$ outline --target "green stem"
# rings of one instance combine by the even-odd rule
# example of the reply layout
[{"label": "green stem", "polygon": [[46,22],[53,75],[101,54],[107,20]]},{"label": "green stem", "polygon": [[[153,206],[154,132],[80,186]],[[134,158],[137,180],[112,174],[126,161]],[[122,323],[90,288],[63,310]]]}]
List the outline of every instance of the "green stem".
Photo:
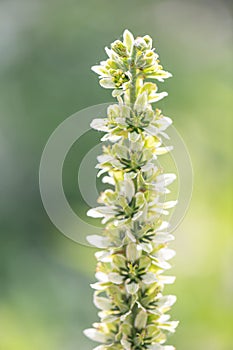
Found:
[{"label": "green stem", "polygon": [[130,65],[130,72],[132,77],[131,81],[130,90],[130,104],[133,106],[136,100],[136,89],[137,75],[135,63],[136,54],[136,50],[134,46],[132,53]]}]

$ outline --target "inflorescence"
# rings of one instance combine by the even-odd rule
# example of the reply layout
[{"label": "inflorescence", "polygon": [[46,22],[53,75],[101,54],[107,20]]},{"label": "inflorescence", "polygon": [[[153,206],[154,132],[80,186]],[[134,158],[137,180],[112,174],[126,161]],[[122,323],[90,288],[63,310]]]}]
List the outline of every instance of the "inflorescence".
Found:
[{"label": "inflorescence", "polygon": [[167,313],[176,300],[174,295],[163,295],[164,285],[173,283],[175,278],[162,274],[172,266],[168,262],[175,254],[174,250],[168,248],[168,242],[175,238],[169,232],[169,222],[163,219],[176,204],[176,200],[164,202],[164,198],[170,191],[167,187],[176,179],[174,174],[164,174],[157,160],[157,156],[170,152],[172,148],[163,146],[163,138],[169,138],[165,131],[173,121],[162,114],[161,110],[152,108],[152,104],[167,96],[166,92],[159,92],[156,84],[150,81],[156,80],[162,82],[171,76],[160,64],[158,55],[152,47],[152,38],[148,36],[134,38],[130,31],[124,30],[123,41],[117,40],[111,45],[111,49],[106,48],[108,59],[91,68],[100,76],[100,85],[105,88],[113,89],[112,95],[117,98],[117,103],[109,106],[106,118],[93,120],[91,127],[104,133],[103,142],[103,154],[98,157],[98,176],[103,176],[102,181],[110,186],[100,196],[98,200],[99,206],[88,211],[88,215],[95,218],[102,218],[104,228],[101,235],[88,236],[89,243],[101,249],[96,254],[97,262],[96,283],[91,285],[94,290],[94,302],[99,311],[100,322],[93,324],[93,328],[84,331],[85,335],[97,342],[102,343],[93,350],[174,350],[174,346],[164,345],[168,334],[175,332],[178,322],[172,321]]}]

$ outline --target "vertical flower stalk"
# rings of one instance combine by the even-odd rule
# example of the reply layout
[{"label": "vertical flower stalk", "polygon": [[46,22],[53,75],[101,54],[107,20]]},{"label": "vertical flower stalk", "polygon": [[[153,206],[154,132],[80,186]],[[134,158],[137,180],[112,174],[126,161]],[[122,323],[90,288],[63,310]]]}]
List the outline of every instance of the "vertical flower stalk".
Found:
[{"label": "vertical flower stalk", "polygon": [[98,157],[98,176],[103,175],[102,181],[110,186],[101,194],[98,200],[99,206],[88,211],[89,216],[102,219],[104,226],[102,234],[87,237],[89,243],[101,249],[96,253],[97,263],[96,282],[90,286],[94,289],[94,303],[99,310],[100,322],[93,324],[93,328],[84,331],[85,335],[95,341],[102,343],[93,350],[145,350],[174,350],[174,346],[164,345],[169,334],[174,332],[178,322],[172,321],[167,313],[176,300],[174,295],[163,295],[164,285],[173,283],[175,278],[163,273],[171,267],[168,262],[176,253],[167,247],[169,242],[175,237],[168,233],[169,223],[163,218],[169,214],[169,209],[176,205],[176,201],[164,201],[165,195],[171,191],[167,188],[176,178],[174,174],[164,174],[162,169],[158,164],[157,157],[171,151],[172,147],[163,147],[163,138],[168,138],[165,130],[172,122],[170,118],[164,116],[159,109],[153,109],[151,104],[167,96],[166,92],[158,92],[157,86],[152,80],[162,82],[172,75],[163,69],[158,59],[158,55],[152,47],[152,40],[148,35],[136,38],[126,29],[123,35],[123,41],[117,40],[111,44],[111,49],[106,48],[108,59],[91,68],[100,76],[100,85],[105,88],[113,89],[112,95],[117,98],[117,103],[109,106],[107,112],[107,117],[102,119],[94,119],[91,126],[95,129],[106,133],[103,137],[103,154]]}]

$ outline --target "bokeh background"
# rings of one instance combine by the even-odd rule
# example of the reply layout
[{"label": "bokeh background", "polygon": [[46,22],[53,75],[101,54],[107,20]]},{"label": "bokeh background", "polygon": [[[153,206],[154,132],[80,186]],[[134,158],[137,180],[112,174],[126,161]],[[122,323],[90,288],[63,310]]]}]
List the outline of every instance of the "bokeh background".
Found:
[{"label": "bokeh background", "polygon": [[[175,126],[184,138],[192,159],[195,179],[192,201],[187,215],[175,234],[177,240],[171,245],[178,251],[171,272],[177,276],[177,282],[166,290],[178,296],[178,301],[172,311],[174,318],[181,321],[176,334],[168,341],[180,350],[232,350],[233,320],[233,238],[230,229],[232,222],[232,167],[230,160],[232,154],[233,64],[233,9],[231,0],[202,0],[198,1],[172,0],[116,1],[98,0],[0,0],[0,110],[1,120],[0,143],[1,171],[1,234],[0,257],[0,350],[91,350],[94,344],[83,336],[82,331],[97,319],[96,310],[92,303],[92,291],[88,285],[94,280],[95,260],[93,256],[95,250],[73,242],[58,232],[48,218],[41,202],[38,183],[38,171],[41,153],[50,134],[65,118],[83,108],[100,103],[111,101],[110,92],[100,88],[95,75],[90,71],[90,67],[105,58],[104,47],[120,36],[126,27],[136,35],[150,34],[159,53],[164,67],[175,75],[159,89],[169,91],[169,97],[160,104],[165,114],[173,118]],[[74,145],[66,162],[64,173],[64,185],[66,194],[76,211],[83,214],[86,209],[77,190],[77,168],[83,155],[97,142],[98,136],[93,132],[85,136],[78,148]]]}]

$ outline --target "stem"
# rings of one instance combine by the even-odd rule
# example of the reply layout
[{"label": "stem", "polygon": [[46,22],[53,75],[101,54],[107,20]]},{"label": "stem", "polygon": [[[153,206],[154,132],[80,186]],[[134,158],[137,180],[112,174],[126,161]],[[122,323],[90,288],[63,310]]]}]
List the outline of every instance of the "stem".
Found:
[{"label": "stem", "polygon": [[136,50],[134,46],[133,48],[131,60],[130,67],[130,72],[132,76],[130,90],[130,104],[133,106],[136,100],[136,89],[137,75],[135,63],[136,54]]}]

